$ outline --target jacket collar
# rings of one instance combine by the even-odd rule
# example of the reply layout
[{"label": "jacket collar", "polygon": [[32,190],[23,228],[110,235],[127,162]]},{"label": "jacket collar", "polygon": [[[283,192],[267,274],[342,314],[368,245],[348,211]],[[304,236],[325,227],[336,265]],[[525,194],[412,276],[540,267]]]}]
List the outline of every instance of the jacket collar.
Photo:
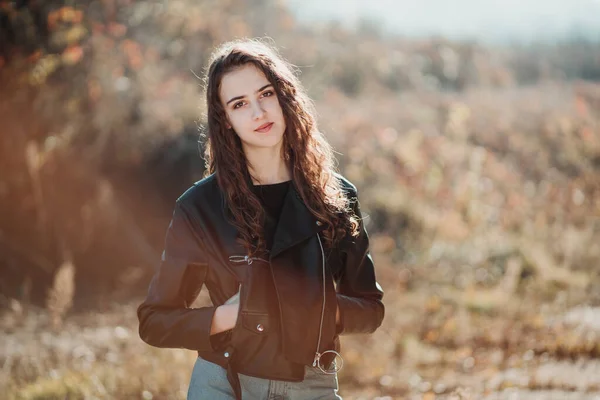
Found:
[{"label": "jacket collar", "polygon": [[282,252],[325,229],[325,227],[310,211],[304,203],[300,195],[292,182],[287,193],[275,231],[274,241],[270,253],[270,258],[272,259]]}]

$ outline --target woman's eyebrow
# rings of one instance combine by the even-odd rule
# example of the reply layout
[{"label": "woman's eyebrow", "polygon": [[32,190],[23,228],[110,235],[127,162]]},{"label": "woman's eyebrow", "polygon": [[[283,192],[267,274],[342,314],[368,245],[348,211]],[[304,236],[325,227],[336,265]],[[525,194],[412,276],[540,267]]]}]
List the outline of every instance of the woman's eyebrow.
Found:
[{"label": "woman's eyebrow", "polygon": [[[237,96],[230,99],[226,104],[227,105],[232,102],[236,100],[242,99],[246,96],[240,95],[242,96]],[[264,86],[258,89],[255,93],[258,93],[269,87],[273,85],[269,83]]]}]

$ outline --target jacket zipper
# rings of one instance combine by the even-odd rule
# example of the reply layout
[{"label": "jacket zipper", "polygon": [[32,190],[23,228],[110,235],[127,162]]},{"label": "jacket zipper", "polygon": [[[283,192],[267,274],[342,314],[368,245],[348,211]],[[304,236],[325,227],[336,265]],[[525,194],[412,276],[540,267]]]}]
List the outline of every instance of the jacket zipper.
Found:
[{"label": "jacket zipper", "polygon": [[323,325],[326,302],[326,291],[325,282],[326,278],[325,263],[325,256],[322,243],[319,235],[317,232],[317,237],[319,242],[322,258],[322,275],[323,299],[321,315],[320,322],[319,333],[316,351],[312,366],[315,367],[318,365],[321,355],[321,353],[319,353],[320,345],[322,337],[322,329]]}]

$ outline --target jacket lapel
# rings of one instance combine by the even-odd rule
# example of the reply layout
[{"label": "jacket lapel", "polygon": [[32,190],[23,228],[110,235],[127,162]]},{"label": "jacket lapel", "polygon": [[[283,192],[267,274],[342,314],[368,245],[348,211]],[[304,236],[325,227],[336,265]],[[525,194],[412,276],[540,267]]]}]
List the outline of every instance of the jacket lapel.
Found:
[{"label": "jacket lapel", "polygon": [[289,189],[285,199],[276,229],[273,244],[271,249],[270,258],[272,259],[284,251],[310,237],[314,235],[325,228],[324,224],[320,224],[315,216],[311,213],[302,200],[293,183]]}]

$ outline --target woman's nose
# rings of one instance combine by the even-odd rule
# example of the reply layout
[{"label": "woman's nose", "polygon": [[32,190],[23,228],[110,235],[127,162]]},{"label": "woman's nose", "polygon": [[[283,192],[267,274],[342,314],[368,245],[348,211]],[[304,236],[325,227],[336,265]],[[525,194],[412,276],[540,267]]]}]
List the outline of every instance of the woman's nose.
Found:
[{"label": "woman's nose", "polygon": [[256,120],[263,118],[265,116],[265,112],[260,103],[258,102],[254,102],[252,108],[253,106],[253,119],[257,119]]}]

